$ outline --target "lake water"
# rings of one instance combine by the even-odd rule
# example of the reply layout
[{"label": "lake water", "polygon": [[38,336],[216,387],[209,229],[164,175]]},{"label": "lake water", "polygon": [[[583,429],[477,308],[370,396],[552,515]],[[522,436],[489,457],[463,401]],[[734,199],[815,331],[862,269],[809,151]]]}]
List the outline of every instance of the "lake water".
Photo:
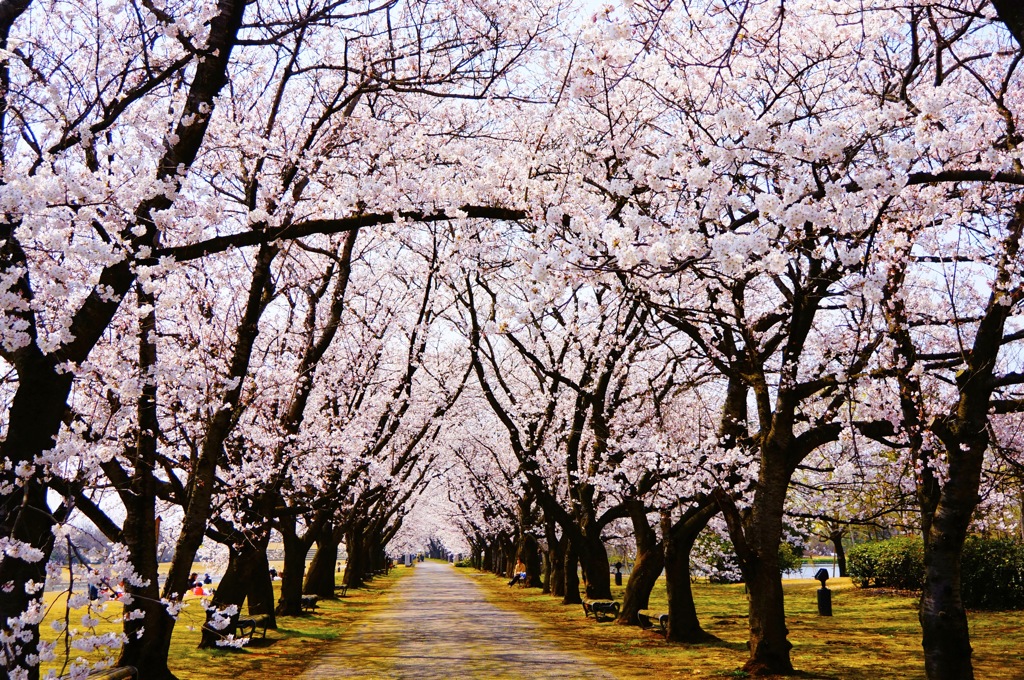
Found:
[{"label": "lake water", "polygon": [[821,568],[826,568],[829,573],[830,578],[838,577],[838,566],[831,563],[823,564],[817,564],[805,563],[799,571],[788,572],[783,575],[783,578],[790,579],[813,579],[816,572]]}]

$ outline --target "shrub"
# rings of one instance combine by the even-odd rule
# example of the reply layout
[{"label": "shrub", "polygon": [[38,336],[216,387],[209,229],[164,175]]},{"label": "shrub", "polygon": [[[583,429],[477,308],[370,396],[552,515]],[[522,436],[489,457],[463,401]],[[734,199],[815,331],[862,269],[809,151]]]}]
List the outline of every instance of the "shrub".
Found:
[{"label": "shrub", "polygon": [[993,539],[971,536],[966,541],[962,560],[961,593],[965,606],[978,609],[1024,609],[1024,545],[1009,539]]},{"label": "shrub", "polygon": [[454,563],[454,566],[460,568],[468,568],[473,566],[470,559],[464,559],[458,561]]},{"label": "shrub", "polygon": [[[961,568],[961,596],[965,607],[973,609],[1024,609],[1024,545],[1009,539],[989,538],[970,536],[965,543]],[[919,591],[924,583],[923,539],[905,537],[855,546],[848,554],[848,569],[854,583],[860,587],[887,587]]]},{"label": "shrub", "polygon": [[779,559],[780,571],[782,574],[800,571],[803,563],[803,548],[784,541],[779,545]]},{"label": "shrub", "polygon": [[847,556],[848,573],[856,586],[863,587],[885,587],[910,590],[920,589],[923,584],[924,567],[923,554],[923,542],[921,538],[901,537],[878,542],[862,544],[851,549]]}]

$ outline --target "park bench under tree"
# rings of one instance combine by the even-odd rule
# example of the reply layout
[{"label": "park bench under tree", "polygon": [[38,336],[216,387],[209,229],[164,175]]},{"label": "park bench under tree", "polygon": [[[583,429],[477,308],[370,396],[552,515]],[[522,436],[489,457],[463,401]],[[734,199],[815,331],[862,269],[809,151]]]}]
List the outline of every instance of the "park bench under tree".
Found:
[{"label": "park bench under tree", "polygon": [[220,629],[211,626],[209,618],[203,626],[204,631],[211,633],[216,637],[224,639],[230,634],[236,639],[245,638],[254,638],[257,629],[262,629],[261,639],[265,639],[269,621],[269,616],[244,617],[236,614],[231,616],[227,625]]},{"label": "park bench under tree", "polygon": [[600,622],[605,619],[610,620],[614,620],[618,616],[620,608],[619,603],[611,600],[597,600],[585,599],[582,604],[585,616],[593,615],[595,621]]},{"label": "park bench under tree", "polygon": [[648,609],[638,611],[637,616],[638,622],[641,628],[645,630],[656,630],[663,634],[667,634],[667,629],[670,616],[666,613]]}]

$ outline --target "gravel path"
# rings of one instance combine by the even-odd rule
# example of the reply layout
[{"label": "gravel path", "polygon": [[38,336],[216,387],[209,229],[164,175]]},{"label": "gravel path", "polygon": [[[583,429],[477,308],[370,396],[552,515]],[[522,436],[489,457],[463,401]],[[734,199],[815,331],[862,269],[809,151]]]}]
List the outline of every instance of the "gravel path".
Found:
[{"label": "gravel path", "polygon": [[599,667],[554,646],[529,622],[516,614],[491,605],[472,577],[448,565],[427,562],[416,565],[413,574],[402,578],[387,595],[387,604],[382,608],[370,611],[362,623],[336,642],[301,676],[301,680],[319,680],[331,678],[438,678],[584,678],[599,680],[613,677]]}]

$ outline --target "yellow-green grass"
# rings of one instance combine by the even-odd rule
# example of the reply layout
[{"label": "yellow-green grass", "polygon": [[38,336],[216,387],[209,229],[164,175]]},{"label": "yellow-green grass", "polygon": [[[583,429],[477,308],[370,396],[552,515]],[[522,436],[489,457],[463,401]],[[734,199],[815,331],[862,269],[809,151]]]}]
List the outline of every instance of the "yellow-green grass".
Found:
[{"label": "yellow-green grass", "polygon": [[[278,629],[268,631],[265,641],[258,638],[241,650],[229,649],[201,650],[197,648],[201,635],[200,628],[205,618],[199,597],[189,594],[184,599],[186,606],[179,615],[169,653],[169,668],[182,680],[226,680],[241,677],[286,677],[298,675],[316,658],[320,650],[364,618],[366,611],[384,605],[387,591],[409,570],[393,569],[389,575],[375,577],[364,589],[350,590],[344,599],[320,601],[315,614],[298,617],[277,617]],[[66,593],[46,593],[45,598],[49,610],[40,630],[44,639],[54,640],[58,636],[50,623],[65,616]],[[96,633],[120,632],[121,604],[112,601],[98,617],[103,620],[94,628]],[[43,673],[52,668],[60,672],[63,661],[63,637],[58,644],[58,660],[42,666]],[[82,629],[81,620],[84,609],[72,610],[71,628]],[[72,661],[79,655],[94,662],[104,657],[102,652],[84,654],[71,650]],[[275,597],[279,595],[280,581],[274,581]]]},{"label": "yellow-green grass", "polygon": [[[696,645],[666,643],[659,633],[608,623],[598,624],[584,616],[581,606],[562,606],[558,600],[533,589],[508,588],[501,578],[485,575],[477,578],[494,604],[514,610],[534,620],[544,633],[563,647],[586,656],[619,678],[682,677],[746,677],[740,670],[747,657],[747,603],[742,585],[694,584],[694,598],[704,630],[720,638],[719,642]],[[891,678],[924,679],[920,628],[917,618],[917,598],[912,595],[865,591],[855,588],[847,577],[828,581],[833,594],[834,617],[822,617],[817,614],[816,592],[820,584],[810,579],[784,581],[786,609],[793,664],[803,677],[851,680],[881,680]],[[1024,612],[969,612],[976,677],[1011,680],[1024,680]],[[651,609],[667,611],[664,581],[660,580],[651,598]],[[612,587],[614,597],[621,601],[624,587]]]}]

